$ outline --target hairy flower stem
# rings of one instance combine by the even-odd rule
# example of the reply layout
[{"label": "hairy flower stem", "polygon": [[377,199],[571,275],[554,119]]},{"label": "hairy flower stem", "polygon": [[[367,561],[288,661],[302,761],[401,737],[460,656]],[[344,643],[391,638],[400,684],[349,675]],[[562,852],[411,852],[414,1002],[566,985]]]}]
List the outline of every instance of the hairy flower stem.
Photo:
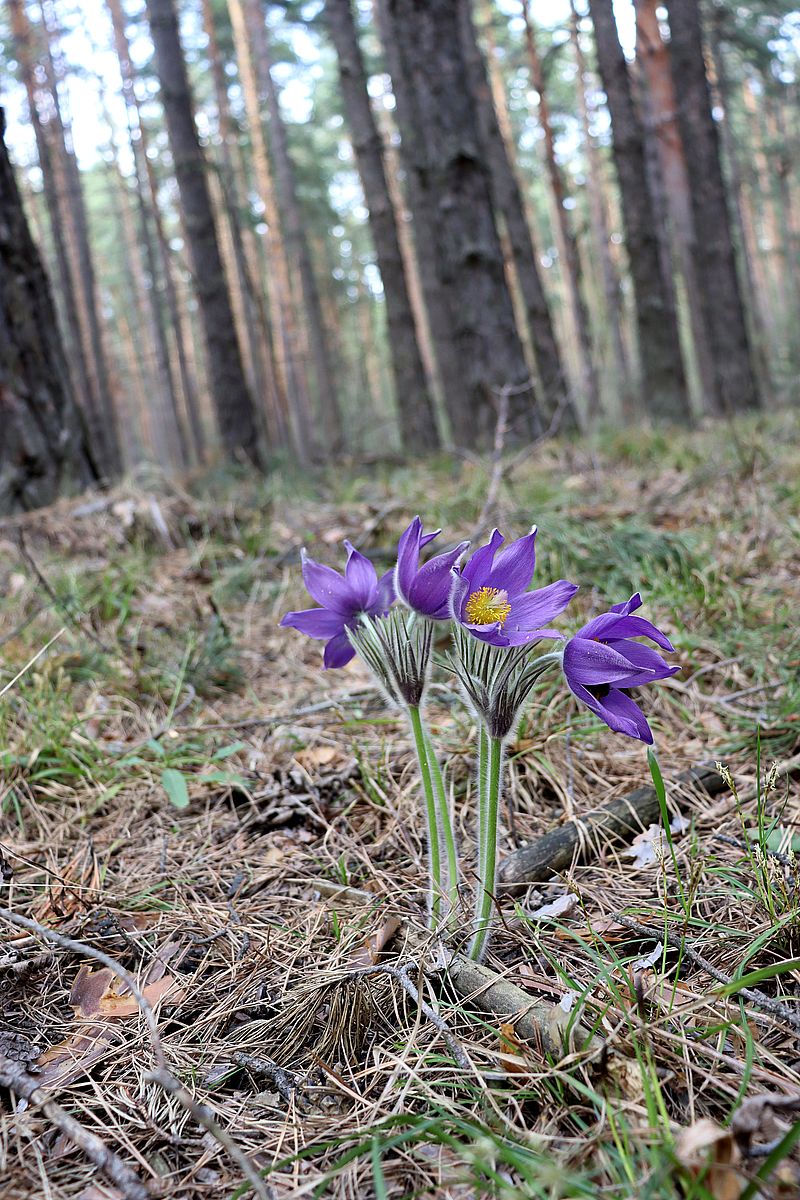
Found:
[{"label": "hairy flower stem", "polygon": [[488,769],[479,779],[480,798],[479,803],[479,829],[483,834],[483,851],[479,868],[479,882],[475,908],[474,932],[469,951],[469,958],[479,962],[485,951],[490,933],[496,885],[497,845],[497,833],[503,759],[503,742],[501,738],[488,737]]},{"label": "hairy flower stem", "polygon": [[435,796],[439,829],[443,837],[447,862],[447,892],[451,916],[458,908],[458,886],[459,874],[458,857],[443,774],[429,733],[425,728],[425,739],[430,773]]},{"label": "hairy flower stem", "polygon": [[407,709],[415,743],[424,799],[427,825],[431,880],[430,899],[430,916],[429,925],[432,930],[438,929],[441,919],[443,895],[441,868],[441,853],[436,799],[432,779],[426,736],[418,707],[409,705]]},{"label": "hairy flower stem", "polygon": [[483,724],[478,722],[478,780],[477,784],[478,806],[478,837],[477,841],[478,855],[478,871],[479,879],[483,879],[483,868],[485,860],[486,834],[486,810],[487,780],[489,761],[489,738]]}]

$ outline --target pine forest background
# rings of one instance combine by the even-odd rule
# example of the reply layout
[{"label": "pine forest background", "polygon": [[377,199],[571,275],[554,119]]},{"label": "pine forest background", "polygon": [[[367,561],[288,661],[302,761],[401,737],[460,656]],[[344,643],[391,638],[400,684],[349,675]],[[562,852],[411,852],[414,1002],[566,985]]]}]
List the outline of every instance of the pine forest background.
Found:
[{"label": "pine forest background", "polygon": [[4,0],[0,22],[0,94],[14,175],[4,163],[1,247],[4,332],[0,341],[0,511],[46,504],[63,486],[115,478],[148,460],[171,472],[224,459],[313,464],[349,457],[412,456],[446,446],[485,451],[502,427],[504,444],[641,418],[684,423],[793,400],[800,363],[798,15],[787,0],[769,2],[612,0],[344,0],[279,4],[253,0]]}]

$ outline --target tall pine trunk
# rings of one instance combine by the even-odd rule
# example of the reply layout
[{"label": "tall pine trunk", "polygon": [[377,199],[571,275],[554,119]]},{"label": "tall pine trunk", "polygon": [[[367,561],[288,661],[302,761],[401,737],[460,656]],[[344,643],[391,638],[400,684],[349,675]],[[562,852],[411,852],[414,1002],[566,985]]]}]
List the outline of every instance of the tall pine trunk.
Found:
[{"label": "tall pine trunk", "polygon": [[712,114],[709,84],[706,74],[698,0],[667,0],[670,25],[670,58],[678,104],[678,119],[688,168],[696,241],[696,267],[705,313],[714,370],[717,409],[728,412],[759,406],[759,396],[751,359],[749,339],[739,283],[719,151],[717,126]]},{"label": "tall pine trunk", "polygon": [[416,329],[398,231],[385,168],[381,139],[370,103],[366,75],[350,0],[327,0],[325,7],[327,26],[337,54],[341,91],[359,173],[369,215],[369,221],[384,292],[396,404],[403,448],[412,453],[424,453],[437,449],[439,439]]},{"label": "tall pine trunk", "polygon": [[246,191],[246,181],[240,179],[240,162],[234,161],[236,130],[230,109],[225,68],[220,49],[212,0],[202,0],[203,25],[208,39],[208,55],[214,88],[220,144],[220,184],[229,227],[239,302],[238,316],[247,353],[248,376],[254,396],[262,402],[270,440],[279,446],[287,443],[288,431],[285,419],[287,399],[281,394],[274,360],[272,334],[249,266],[242,228],[243,195]]},{"label": "tall pine trunk", "polygon": [[312,423],[308,378],[301,342],[301,324],[291,285],[291,274],[261,110],[261,99],[266,90],[263,75],[263,60],[256,55],[243,0],[228,0],[234,43],[251,142],[256,187],[264,209],[266,255],[268,263],[267,287],[272,329],[276,340],[276,364],[282,388],[288,400],[288,418],[295,452],[301,464],[310,460],[317,448],[317,440]]},{"label": "tall pine trunk", "polygon": [[598,64],[612,122],[613,153],[620,189],[627,249],[636,303],[637,326],[645,405],[654,418],[684,422],[690,414],[676,313],[670,298],[670,288],[663,274],[656,228],[656,217],[646,170],[643,132],[634,106],[628,69],[619,39],[611,0],[588,0],[595,32]]},{"label": "tall pine trunk", "polygon": [[174,0],[147,0],[147,13],[156,54],[157,71],[189,248],[207,355],[209,386],[225,451],[232,457],[243,456],[254,462],[260,462],[257,424],[252,400],[247,387],[217,235],[203,155],[194,121],[193,102],[181,46]]},{"label": "tall pine trunk", "polygon": [[659,0],[635,0],[637,31],[637,58],[643,69],[642,85],[647,94],[652,136],[656,144],[676,257],[683,283],[690,320],[692,341],[703,400],[702,409],[714,411],[716,407],[716,392],[713,361],[710,351],[706,318],[696,267],[696,242],[688,176],[682,140],[677,122],[677,99],[670,69],[669,52],[662,38],[657,12]]},{"label": "tall pine trunk", "polygon": [[[96,304],[94,273],[78,169],[66,141],[51,62],[47,61],[43,69],[37,74],[31,27],[22,0],[7,0],[15,49],[28,99],[31,121],[34,128],[60,282],[63,286],[77,399],[86,417],[92,451],[102,472],[109,477],[117,474],[121,466],[114,403],[110,388]],[[44,56],[47,60],[49,48],[45,41]]]},{"label": "tall pine trunk", "polygon": [[467,0],[459,4],[461,34],[470,90],[475,99],[479,130],[489,172],[491,190],[496,210],[502,217],[527,325],[541,390],[541,411],[549,422],[555,417],[564,425],[575,423],[575,409],[569,397],[559,350],[538,266],[538,257],[520,186],[496,110],[483,56],[477,40]]},{"label": "tall pine trunk", "polygon": [[570,34],[578,71],[576,84],[579,110],[586,160],[590,221],[605,308],[605,329],[610,349],[615,379],[615,391],[622,396],[621,410],[627,415],[632,408],[631,373],[624,338],[625,318],[619,275],[610,251],[611,237],[607,209],[605,182],[600,154],[591,126],[587,96],[587,67],[580,39],[579,19],[572,0],[571,7]]},{"label": "tall pine trunk", "polygon": [[[455,439],[467,445],[486,445],[492,439],[499,396],[504,390],[508,398],[508,432],[510,439],[525,440],[542,425],[534,404],[534,389],[516,322],[498,227],[499,221],[488,146],[504,148],[491,101],[481,107],[475,70],[466,55],[465,30],[469,16],[463,0],[455,3],[439,0],[426,5],[417,0],[391,0],[388,8],[402,66],[401,79],[411,94],[421,182],[435,215],[437,264],[467,381],[465,400],[451,417]],[[484,114],[492,114],[494,138],[487,140]],[[514,180],[510,170],[498,177],[504,185]],[[488,91],[483,64],[480,59],[483,87]]]},{"label": "tall pine trunk", "polygon": [[5,116],[0,108],[0,430],[0,513],[28,510],[51,502],[65,485],[85,486],[97,480],[98,474],[87,445],[82,417],[73,400],[65,356],[48,282],[39,254],[31,236],[5,143]]},{"label": "tall pine trunk", "polygon": [[266,102],[269,115],[269,133],[277,198],[288,257],[298,281],[314,372],[318,408],[326,451],[331,454],[342,448],[342,422],[336,377],[336,365],[323,315],[319,289],[297,190],[296,175],[277,89],[272,73],[272,50],[266,27],[263,0],[245,0],[247,25],[259,80]]},{"label": "tall pine trunk", "polygon": [[533,430],[532,388],[513,309],[493,207],[489,169],[484,152],[476,100],[469,83],[468,67],[463,50],[463,0],[389,0],[388,8],[397,50],[402,62],[402,81],[412,92],[414,113],[420,116],[415,134],[422,152],[422,182],[438,220],[437,263],[460,353],[466,366],[467,390],[461,405],[450,415],[455,441],[466,446],[488,446],[494,437],[498,396],[503,388],[509,392],[509,436],[525,440]]},{"label": "tall pine trunk", "polygon": [[116,406],[116,388],[110,372],[99,308],[98,289],[83,186],[69,126],[63,117],[60,92],[65,73],[58,47],[58,23],[51,1],[39,0],[43,43],[41,61],[45,79],[54,154],[51,162],[57,174],[57,184],[63,195],[63,209],[66,219],[67,245],[72,257],[81,326],[94,403],[95,426],[91,433],[108,475],[119,475],[123,465]]},{"label": "tall pine trunk", "polygon": [[538,95],[539,101],[536,115],[543,134],[545,161],[549,180],[557,247],[561,263],[580,366],[581,391],[589,414],[595,417],[599,410],[599,385],[595,367],[589,314],[582,290],[582,270],[577,240],[565,205],[566,195],[563,173],[557,159],[544,66],[539,50],[531,17],[529,0],[522,0],[526,47],[532,85]]},{"label": "tall pine trunk", "polygon": [[449,307],[449,300],[440,278],[436,247],[438,233],[433,199],[423,184],[424,170],[424,146],[417,133],[422,124],[416,113],[412,90],[404,75],[402,60],[392,30],[392,19],[388,9],[388,0],[373,0],[373,9],[395,102],[394,115],[400,135],[399,157],[405,173],[406,200],[412,216],[411,231],[436,366],[436,374],[450,435],[453,428],[452,415],[460,410],[467,387],[466,366],[461,356]]},{"label": "tall pine trunk", "polygon": [[747,300],[747,314],[750,324],[751,343],[758,372],[759,392],[763,400],[769,397],[773,392],[772,372],[770,366],[769,307],[755,227],[744,183],[739,151],[731,126],[730,112],[731,90],[723,47],[722,11],[717,9],[710,31],[710,43],[714,76],[716,107],[721,110],[720,131],[721,144],[727,165],[732,195],[732,216],[738,237],[739,262]]}]

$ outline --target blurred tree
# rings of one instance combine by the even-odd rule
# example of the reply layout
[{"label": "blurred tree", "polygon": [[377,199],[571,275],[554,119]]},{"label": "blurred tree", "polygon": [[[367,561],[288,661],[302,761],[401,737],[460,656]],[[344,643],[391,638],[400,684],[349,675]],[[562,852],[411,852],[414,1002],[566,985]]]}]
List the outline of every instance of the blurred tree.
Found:
[{"label": "blurred tree", "polygon": [[411,453],[424,453],[440,443],[418,339],[397,227],[395,212],[389,192],[381,140],[370,102],[366,75],[350,0],[325,0],[325,18],[337,55],[343,101],[368,212],[386,303],[389,349],[393,370],[396,403],[403,448]]},{"label": "blurred tree", "polygon": [[566,193],[562,171],[557,157],[554,131],[551,117],[544,63],[539,51],[534,25],[531,17],[529,0],[522,0],[522,10],[525,29],[525,38],[532,86],[538,97],[537,118],[542,131],[545,162],[549,180],[558,253],[562,264],[575,340],[577,345],[580,365],[580,389],[590,417],[598,416],[600,400],[589,316],[583,293],[582,268],[577,242],[565,203]]},{"label": "blurred tree", "polygon": [[685,420],[690,414],[676,315],[671,299],[671,289],[664,277],[656,228],[657,223],[646,169],[643,132],[634,104],[627,64],[620,44],[611,0],[588,0],[595,33],[598,65],[611,117],[614,160],[620,187],[629,264],[635,292],[639,349],[645,406],[653,417],[675,421]]},{"label": "blurred tree", "polygon": [[539,379],[542,413],[549,422],[555,419],[560,428],[576,425],[577,409],[569,395],[559,350],[538,267],[538,258],[521,191],[502,131],[500,121],[486,73],[486,66],[476,35],[468,4],[462,3],[460,17],[465,59],[469,73],[469,86],[475,98],[483,148],[490,171],[490,179],[495,208],[502,217],[515,276],[523,304],[524,318],[527,323],[530,345]]},{"label": "blurred tree", "polygon": [[469,76],[463,49],[462,6],[467,0],[429,0],[389,0],[385,10],[390,19],[386,37],[393,39],[401,67],[401,76],[392,83],[408,90],[417,152],[412,160],[437,222],[436,262],[468,382],[460,404],[449,413],[455,442],[468,446],[487,446],[494,437],[498,397],[503,388],[508,394],[510,436],[517,440],[529,437],[534,425],[533,389],[515,319],[493,207],[489,168],[485,159],[475,96],[468,84]]},{"label": "blurred tree", "polygon": [[147,12],[154,45],[162,101],[191,257],[208,361],[209,386],[225,451],[232,456],[241,456],[257,463],[263,460],[253,402],[247,387],[218,240],[206,173],[206,167],[195,124],[191,92],[181,46],[174,0],[147,0]]},{"label": "blurred tree", "polygon": [[51,55],[48,28],[39,29],[42,38],[38,54],[33,45],[32,30],[23,0],[7,0],[16,53],[28,97],[30,116],[34,128],[48,206],[52,236],[57,249],[61,278],[64,282],[76,367],[76,386],[86,416],[93,452],[104,473],[110,477],[118,474],[122,466],[115,405],[109,376],[97,299],[97,287],[81,180],[70,137],[62,116],[54,63]]},{"label": "blurred tree", "polygon": [[719,152],[717,128],[711,110],[710,91],[706,73],[698,0],[667,0],[670,28],[670,59],[678,104],[678,120],[688,167],[692,209],[696,234],[696,266],[704,308],[715,379],[715,406],[717,411],[726,412],[755,407],[760,403],[750,355],[749,340],[739,284]]},{"label": "blurred tree", "polygon": [[246,22],[257,73],[269,116],[269,139],[272,156],[276,194],[292,277],[297,280],[297,304],[304,317],[314,376],[316,397],[325,454],[334,456],[342,447],[342,422],[336,376],[336,365],[323,315],[319,289],[298,192],[295,168],[289,145],[277,87],[272,73],[273,55],[269,33],[266,26],[263,0],[244,0]]},{"label": "blurred tree", "polygon": [[682,279],[688,310],[692,344],[701,391],[703,411],[715,411],[717,402],[713,363],[709,346],[706,319],[696,267],[696,244],[688,175],[682,141],[677,121],[677,100],[671,72],[669,51],[662,37],[658,13],[659,0],[635,0],[637,33],[636,60],[641,66],[639,84],[648,117],[647,135],[654,143],[658,159],[668,217],[668,235]]},{"label": "blurred tree", "polygon": [[82,487],[99,480],[100,472],[90,453],[82,417],[74,402],[66,360],[45,271],[31,236],[5,143],[5,113],[0,108],[0,430],[0,514],[30,509],[52,502],[66,483]]}]

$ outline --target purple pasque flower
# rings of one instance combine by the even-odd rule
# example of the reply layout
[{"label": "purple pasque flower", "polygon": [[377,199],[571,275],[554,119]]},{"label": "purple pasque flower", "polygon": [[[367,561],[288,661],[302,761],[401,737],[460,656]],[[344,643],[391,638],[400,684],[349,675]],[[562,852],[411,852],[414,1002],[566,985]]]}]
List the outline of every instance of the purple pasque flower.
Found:
[{"label": "purple pasque flower", "polygon": [[509,544],[498,554],[505,538],[495,528],[488,543],[474,552],[463,567],[452,571],[453,582],[450,597],[450,615],[476,637],[495,646],[516,646],[526,644],[542,637],[559,637],[558,633],[546,626],[566,608],[577,590],[577,586],[563,579],[535,591],[528,591],[534,574],[536,526],[527,535]]},{"label": "purple pasque flower", "polygon": [[388,571],[379,579],[374,565],[349,542],[344,541],[348,556],[343,574],[311,559],[302,551],[302,574],[307,591],[321,607],[286,613],[279,625],[294,628],[312,638],[325,640],[324,668],[343,668],[354,656],[355,652],[347,636],[347,628],[355,628],[361,615],[382,616],[389,610],[394,599],[393,571]]},{"label": "purple pasque flower", "polygon": [[626,602],[619,604],[588,622],[565,646],[563,661],[564,676],[571,691],[613,730],[649,744],[654,741],[647,719],[627,690],[674,675],[680,668],[668,664],[658,652],[632,639],[640,637],[649,638],[664,650],[672,652],[675,648],[660,630],[645,618],[630,615],[643,604],[637,592]]},{"label": "purple pasque flower", "polygon": [[434,620],[450,620],[449,597],[452,584],[451,571],[469,544],[468,540],[461,542],[452,550],[432,557],[423,566],[419,565],[420,550],[440,535],[441,530],[424,534],[422,519],[417,515],[399,539],[398,554],[394,577],[395,591],[398,599],[411,609],[422,615]]}]

